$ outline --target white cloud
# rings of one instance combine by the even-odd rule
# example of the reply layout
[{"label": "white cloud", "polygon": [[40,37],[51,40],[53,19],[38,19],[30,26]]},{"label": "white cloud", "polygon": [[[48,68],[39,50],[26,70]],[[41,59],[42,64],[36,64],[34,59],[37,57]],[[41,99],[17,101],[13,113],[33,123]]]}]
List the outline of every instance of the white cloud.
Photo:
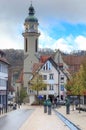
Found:
[{"label": "white cloud", "polygon": [[75,41],[76,45],[78,48],[76,49],[81,50],[86,50],[86,37],[82,36],[77,36],[79,37],[76,37]]},{"label": "white cloud", "polygon": [[42,32],[42,31],[41,29],[42,34],[41,32],[40,40],[38,41],[40,41],[39,48],[50,48],[54,50],[56,49],[60,49],[61,51],[65,51],[69,52],[73,50],[73,46],[68,43],[73,41],[73,37],[71,36],[70,36],[64,39],[62,38],[60,38],[56,40],[51,37],[45,32],[46,33]]},{"label": "white cloud", "polygon": [[56,49],[60,49],[62,51],[66,52],[70,52],[76,50],[86,50],[86,37],[82,36],[78,36],[74,38],[72,35],[68,36],[64,38],[62,38],[62,37],[56,40],[51,37],[45,32],[46,33],[42,32],[42,31],[41,29],[42,34],[41,32],[40,41],[39,48],[50,48],[54,50]]},{"label": "white cloud", "polygon": [[24,44],[23,41],[23,37],[21,33],[23,32],[20,33],[19,30],[17,32],[18,26],[17,24],[15,28],[15,24],[12,24],[11,21],[10,23],[8,19],[5,24],[5,20],[4,22],[1,22],[0,27],[0,49],[7,49],[11,48],[18,49],[23,49]]},{"label": "white cloud", "polygon": [[[60,20],[64,20],[65,22],[65,20],[69,22],[75,23],[79,22],[83,22],[86,23],[86,16],[85,18],[86,10],[86,0],[71,0],[73,1],[69,0],[53,0],[55,1],[46,0],[48,1],[44,0],[40,0],[42,1],[37,1],[35,4],[35,5],[37,9],[37,13],[38,13],[40,18],[42,18],[42,21],[44,16],[47,20],[47,17],[51,17],[51,21],[53,16],[53,21],[54,19],[55,18],[56,18]],[[39,11],[40,9],[40,13]]]},{"label": "white cloud", "polygon": [[[10,49],[8,48],[17,49],[23,49],[23,44],[24,44],[22,40],[17,38],[18,39],[13,39],[6,35],[2,36],[1,35],[0,42],[0,49]],[[20,41],[21,41],[21,42],[20,43]]]},{"label": "white cloud", "polygon": [[[57,49],[58,48],[62,50],[68,51],[68,52],[75,49],[81,49],[86,50],[86,38],[83,36],[78,36],[75,38],[74,38],[71,36],[67,36],[66,38],[62,38],[62,37],[58,39],[57,40],[49,36],[48,33],[49,32],[51,31],[52,26],[56,26],[56,24],[60,23],[59,21],[63,20],[63,21],[77,24],[78,23],[85,23],[86,25],[86,0],[71,0],[73,1],[67,0],[56,0],[52,1],[48,0],[43,0],[37,1],[39,0],[33,0],[33,5],[36,11],[36,14],[42,27],[42,28],[46,28],[46,32],[41,30],[40,42],[39,47],[43,48],[45,47],[53,49]],[[0,5],[0,46],[1,44],[0,49],[5,48],[12,48],[19,49],[23,48],[23,43],[22,30],[21,23],[23,27],[23,25],[25,17],[27,17],[28,13],[28,9],[30,5],[30,0],[14,0],[16,1],[8,0],[1,0]],[[62,28],[64,29],[63,26]]]},{"label": "white cloud", "polygon": [[55,42],[55,39],[54,39],[47,34],[47,32],[42,32],[44,31],[40,30],[41,34],[39,38],[39,48],[51,48],[52,50],[52,46]]},{"label": "white cloud", "polygon": [[54,44],[53,49],[60,49],[62,51],[70,52],[72,50],[72,46],[68,44],[68,40],[67,42],[66,39],[61,38],[57,40]]}]

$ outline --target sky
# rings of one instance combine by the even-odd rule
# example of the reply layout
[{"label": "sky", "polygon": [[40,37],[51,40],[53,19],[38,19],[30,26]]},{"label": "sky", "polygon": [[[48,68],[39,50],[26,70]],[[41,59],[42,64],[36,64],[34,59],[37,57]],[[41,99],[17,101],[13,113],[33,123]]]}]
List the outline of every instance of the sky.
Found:
[{"label": "sky", "polygon": [[[60,50],[65,52],[69,52],[77,50],[86,50],[86,0],[50,0],[32,0],[32,4],[35,10],[35,14],[38,19],[39,23],[39,30],[41,34],[39,38],[39,48],[49,48],[54,50],[56,49],[60,49]],[[0,49],[24,49],[24,39],[22,35],[22,34],[24,31],[24,21],[25,19],[28,15],[28,9],[31,3],[31,0],[1,0],[0,3]]]}]

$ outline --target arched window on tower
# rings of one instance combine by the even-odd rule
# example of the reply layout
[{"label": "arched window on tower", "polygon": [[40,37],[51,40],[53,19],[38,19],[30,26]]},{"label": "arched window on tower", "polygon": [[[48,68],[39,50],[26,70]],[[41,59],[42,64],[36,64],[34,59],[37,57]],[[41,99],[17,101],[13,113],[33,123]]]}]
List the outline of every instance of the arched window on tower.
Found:
[{"label": "arched window on tower", "polygon": [[27,52],[27,37],[25,40],[25,52]]},{"label": "arched window on tower", "polygon": [[38,50],[38,39],[36,39],[35,44],[35,52],[39,51]]}]

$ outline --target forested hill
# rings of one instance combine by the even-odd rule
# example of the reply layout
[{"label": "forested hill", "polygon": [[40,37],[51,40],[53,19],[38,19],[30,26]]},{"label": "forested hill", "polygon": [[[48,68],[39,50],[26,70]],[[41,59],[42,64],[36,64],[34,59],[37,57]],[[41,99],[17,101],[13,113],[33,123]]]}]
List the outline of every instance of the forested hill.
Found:
[{"label": "forested hill", "polygon": [[17,66],[21,66],[22,68],[23,64],[24,56],[24,52],[25,51],[21,50],[16,49],[18,50],[12,49],[4,49],[3,51],[5,52],[6,56],[6,57],[8,61],[11,65],[11,66],[16,67]]},{"label": "forested hill", "polygon": [[[24,55],[24,51],[20,49],[21,50],[17,49],[3,49],[5,50],[1,50],[5,52],[7,60],[8,60],[12,67],[13,66],[14,67],[19,66],[23,67]],[[54,50],[47,48],[43,48],[45,49],[40,49],[39,52],[41,55],[43,54],[47,55],[45,54],[52,54],[56,51],[52,51]],[[86,57],[86,51],[74,51],[70,53],[73,55],[85,55]],[[68,55],[70,54],[63,53],[64,56],[65,54]]]},{"label": "forested hill", "polygon": [[[12,67],[21,66],[22,67],[23,66],[24,56],[24,50],[18,49],[5,49],[1,50],[4,51],[6,55],[7,60],[8,60]],[[39,53],[44,54],[51,54],[54,52],[50,49],[45,49],[47,48],[40,50]]]}]

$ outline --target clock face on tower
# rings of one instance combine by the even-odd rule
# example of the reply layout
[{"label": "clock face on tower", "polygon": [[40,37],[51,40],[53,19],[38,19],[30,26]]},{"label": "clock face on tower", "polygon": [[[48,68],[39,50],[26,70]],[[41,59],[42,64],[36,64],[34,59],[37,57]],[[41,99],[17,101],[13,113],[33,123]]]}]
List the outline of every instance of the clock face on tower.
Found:
[{"label": "clock face on tower", "polygon": [[34,25],[33,23],[30,27],[30,29],[34,29]]},{"label": "clock face on tower", "polygon": [[28,31],[29,27],[29,25],[27,23],[25,26],[25,31]]}]

